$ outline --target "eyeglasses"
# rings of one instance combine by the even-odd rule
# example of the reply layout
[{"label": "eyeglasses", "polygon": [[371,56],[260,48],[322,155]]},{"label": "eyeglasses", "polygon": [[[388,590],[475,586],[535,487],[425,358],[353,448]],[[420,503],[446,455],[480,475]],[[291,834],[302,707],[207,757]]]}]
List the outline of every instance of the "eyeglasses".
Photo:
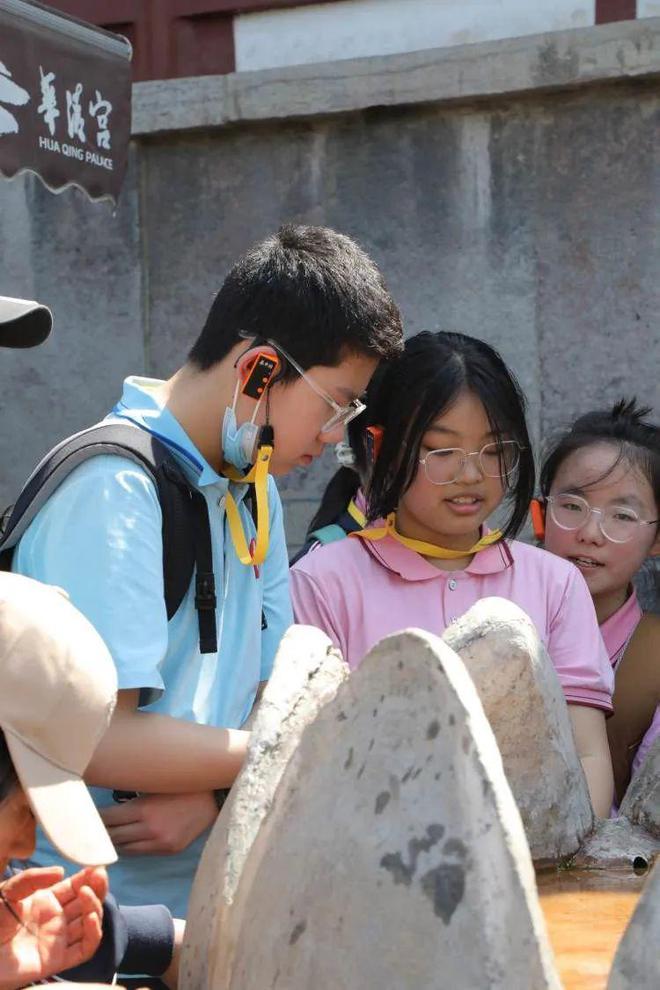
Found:
[{"label": "eyeglasses", "polygon": [[559,528],[569,531],[574,531],[582,528],[593,514],[597,516],[600,531],[605,538],[614,543],[626,543],[638,534],[641,526],[657,524],[660,520],[642,520],[634,510],[627,506],[610,506],[604,509],[593,507],[581,496],[565,493],[561,493],[555,496],[548,496],[545,500],[548,505],[551,518]]},{"label": "eyeglasses", "polygon": [[467,452],[461,448],[443,448],[430,451],[418,462],[424,465],[426,476],[431,483],[437,485],[451,484],[459,479],[470,457],[477,456],[481,474],[490,477],[505,478],[514,472],[518,465],[522,448],[518,441],[506,441],[492,442],[483,446],[480,451]]},{"label": "eyeglasses", "polygon": [[[346,426],[366,409],[366,405],[358,398],[353,399],[345,406],[340,405],[320,386],[302,368],[290,354],[278,343],[271,339],[265,338],[255,338],[254,343],[262,339],[282,355],[312,390],[326,402],[333,410],[333,415],[324,423],[319,432],[324,433],[332,432],[341,426]],[[255,336],[249,332],[239,331],[239,336],[245,340]]]}]

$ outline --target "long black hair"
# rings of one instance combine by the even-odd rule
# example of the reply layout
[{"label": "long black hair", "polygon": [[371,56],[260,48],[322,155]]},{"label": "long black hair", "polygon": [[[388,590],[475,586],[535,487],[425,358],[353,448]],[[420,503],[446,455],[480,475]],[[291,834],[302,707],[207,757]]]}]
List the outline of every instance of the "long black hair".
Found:
[{"label": "long black hair", "polygon": [[[349,425],[349,440],[356,459],[355,472],[343,467],[331,480],[310,530],[334,520],[355,493],[362,477],[367,494],[367,516],[370,521],[387,515],[395,509],[416,475],[422,438],[434,420],[451,406],[462,391],[472,392],[483,402],[493,433],[518,442],[521,449],[519,464],[514,474],[504,480],[506,496],[513,506],[503,531],[506,537],[515,537],[524,523],[535,484],[534,462],[525,416],[525,398],[516,379],[496,350],[483,341],[460,333],[424,331],[406,340],[404,354],[382,366],[373,377],[367,391],[367,411]],[[371,467],[367,461],[366,426],[383,427],[383,437],[379,455]]]},{"label": "long black hair", "polygon": [[608,473],[622,461],[638,469],[648,480],[652,488],[657,508],[660,516],[660,426],[646,418],[652,414],[651,408],[639,406],[635,397],[629,400],[622,399],[609,409],[591,411],[581,416],[555,440],[544,460],[540,474],[540,490],[545,497],[549,494],[558,470],[568,456],[579,450],[597,443],[608,443],[618,449],[618,456]]},{"label": "long black hair", "polygon": [[18,778],[8,749],[4,733],[0,728],[0,802],[4,801],[12,792],[18,784]]}]

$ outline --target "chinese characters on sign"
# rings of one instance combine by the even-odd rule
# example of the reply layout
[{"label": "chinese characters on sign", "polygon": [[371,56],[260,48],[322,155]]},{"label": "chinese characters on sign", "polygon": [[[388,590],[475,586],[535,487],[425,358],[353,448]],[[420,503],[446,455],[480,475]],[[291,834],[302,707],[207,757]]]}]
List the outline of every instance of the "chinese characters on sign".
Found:
[{"label": "chinese characters on sign", "polygon": [[[60,114],[57,99],[57,92],[54,84],[56,77],[54,72],[44,73],[43,67],[39,65],[42,102],[38,109],[50,134],[50,138],[40,138],[40,147],[50,151],[58,152],[82,160],[82,150],[59,142],[56,138],[56,122]],[[81,102],[84,88],[82,83],[78,82],[73,90],[65,89],[67,120],[67,131],[69,139],[85,144],[87,139],[85,130],[86,122]],[[111,151],[111,137],[109,122],[112,106],[109,100],[103,98],[100,92],[95,89],[95,103],[90,100],[88,110],[90,116],[97,124],[96,139],[97,148]],[[112,170],[113,166],[112,159],[89,150],[84,155],[86,162]]]},{"label": "chinese characters on sign", "polygon": [[18,122],[14,114],[1,104],[5,103],[11,106],[21,106],[30,101],[29,93],[12,81],[12,74],[0,60],[0,135],[18,133]]},{"label": "chinese characters on sign", "polygon": [[41,66],[40,66],[42,102],[38,108],[38,113],[42,114],[52,137],[55,133],[55,121],[60,116],[60,112],[57,106],[57,101],[56,92],[53,83],[55,78],[55,74],[51,72],[45,75]]},{"label": "chinese characters on sign", "polygon": [[9,8],[0,0],[0,172],[9,177],[26,168],[37,172],[53,190],[73,183],[85,189],[92,198],[116,197],[125,171],[130,127],[130,46],[124,39],[77,22],[74,32],[69,21],[62,28],[60,14],[27,4]]},{"label": "chinese characters on sign", "polygon": [[107,100],[103,100],[98,90],[96,90],[96,103],[89,102],[89,113],[97,119],[98,129],[96,139],[98,147],[110,150],[110,132],[108,126],[109,117],[112,111],[112,104]]}]

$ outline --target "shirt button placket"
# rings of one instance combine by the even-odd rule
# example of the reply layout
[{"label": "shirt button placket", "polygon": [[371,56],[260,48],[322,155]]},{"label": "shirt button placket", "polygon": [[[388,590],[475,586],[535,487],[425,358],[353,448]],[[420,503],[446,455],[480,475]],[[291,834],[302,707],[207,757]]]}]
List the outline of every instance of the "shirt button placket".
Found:
[{"label": "shirt button placket", "polygon": [[[447,590],[452,593],[457,588],[458,582],[455,578],[451,577],[447,582]],[[457,617],[455,614],[450,614],[448,618],[448,622],[451,623],[455,621]],[[454,608],[453,602],[449,609],[453,612]]]}]

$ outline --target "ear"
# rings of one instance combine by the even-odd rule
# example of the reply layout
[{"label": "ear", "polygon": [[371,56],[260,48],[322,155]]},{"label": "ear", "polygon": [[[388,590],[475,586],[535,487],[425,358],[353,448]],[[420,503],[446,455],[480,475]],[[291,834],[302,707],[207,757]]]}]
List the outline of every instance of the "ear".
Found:
[{"label": "ear", "polygon": [[275,350],[269,346],[256,346],[243,353],[236,364],[237,375],[241,383],[241,393],[257,401],[261,398],[276,376],[280,367],[280,360]]},{"label": "ear", "polygon": [[540,500],[535,498],[530,501],[530,512],[533,530],[535,537],[540,541],[544,540],[545,534],[545,504]]}]

